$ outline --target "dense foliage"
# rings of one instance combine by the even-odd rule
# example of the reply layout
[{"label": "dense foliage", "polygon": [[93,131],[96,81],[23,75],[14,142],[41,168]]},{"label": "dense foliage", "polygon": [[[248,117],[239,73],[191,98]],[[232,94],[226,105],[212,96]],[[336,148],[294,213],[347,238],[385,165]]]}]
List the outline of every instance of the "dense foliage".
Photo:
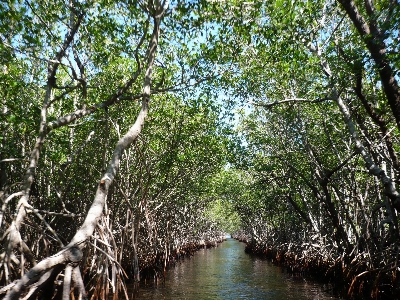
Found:
[{"label": "dense foliage", "polygon": [[35,1],[8,0],[0,3],[0,187],[1,211],[0,291],[7,299],[59,297],[67,300],[71,295],[101,299],[112,293],[116,300],[122,293],[127,299],[126,280],[138,281],[151,272],[161,277],[169,261],[185,252],[220,241],[228,233],[235,233],[246,241],[251,251],[265,253],[273,249],[274,258],[287,261],[301,272],[320,272],[340,284],[348,297],[384,298],[400,293],[398,278],[399,241],[398,212],[400,208],[399,171],[400,92],[398,88],[400,7],[398,1],[292,0],[258,1],[80,1]]},{"label": "dense foliage", "polygon": [[[332,279],[348,297],[396,298],[400,292],[398,280],[399,236],[398,220],[399,200],[398,182],[399,116],[400,93],[398,88],[399,48],[398,28],[400,7],[395,1],[276,1],[256,9],[260,13],[252,20],[258,24],[247,33],[251,38],[251,51],[242,54],[239,67],[242,72],[237,87],[237,94],[253,104],[253,109],[243,116],[240,130],[247,144],[244,158],[248,166],[242,170],[253,178],[247,185],[255,191],[250,200],[242,201],[244,236],[253,251],[266,253],[274,247],[274,259],[283,260],[296,272],[317,273]],[[316,270],[316,265],[327,265],[321,270]]]}]

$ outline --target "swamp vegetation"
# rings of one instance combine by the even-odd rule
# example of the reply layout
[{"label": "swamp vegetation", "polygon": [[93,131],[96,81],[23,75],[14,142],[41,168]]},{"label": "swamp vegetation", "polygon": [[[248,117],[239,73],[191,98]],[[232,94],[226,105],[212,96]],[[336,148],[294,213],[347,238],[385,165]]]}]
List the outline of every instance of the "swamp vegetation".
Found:
[{"label": "swamp vegetation", "polygon": [[337,293],[349,299],[400,299],[400,242],[398,218],[400,207],[400,93],[398,84],[400,60],[400,3],[396,0],[303,0],[243,1],[91,0],[85,1],[7,0],[0,3],[0,298],[9,299],[128,299],[127,285],[148,278],[162,278],[167,266],[181,256],[222,241],[227,232],[247,243],[247,251],[267,256],[294,273],[317,276],[333,282]]}]

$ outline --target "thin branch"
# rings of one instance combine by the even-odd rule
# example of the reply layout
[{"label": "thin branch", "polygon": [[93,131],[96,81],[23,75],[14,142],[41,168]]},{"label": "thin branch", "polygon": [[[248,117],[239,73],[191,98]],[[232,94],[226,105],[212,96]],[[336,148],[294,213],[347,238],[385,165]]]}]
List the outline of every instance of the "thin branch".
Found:
[{"label": "thin branch", "polygon": [[57,128],[67,125],[76,120],[85,116],[92,114],[99,109],[106,108],[122,100],[129,99],[131,98],[125,98],[121,97],[131,86],[137,79],[141,73],[141,69],[137,69],[132,78],[130,79],[122,86],[112,95],[106,100],[100,103],[87,108],[86,107],[75,111],[52,122],[47,125],[47,133]]},{"label": "thin branch", "polygon": [[8,158],[10,159],[6,159],[0,160],[0,163],[11,162],[15,161],[24,160],[23,158]]},{"label": "thin branch", "polygon": [[336,31],[340,26],[344,19],[345,19],[346,16],[345,13],[333,30],[328,38],[326,39],[321,47],[322,48],[326,47],[325,46],[330,40],[332,38]]},{"label": "thin branch", "polygon": [[66,87],[65,91],[59,95],[54,97],[49,103],[49,105],[50,105],[55,102],[61,99],[65,96],[69,94],[71,92],[77,89],[81,86],[81,82],[79,82],[74,86]]},{"label": "thin branch", "polygon": [[315,99],[313,100],[301,98],[288,98],[284,100],[279,101],[275,101],[271,103],[266,103],[256,102],[249,100],[248,102],[253,105],[255,106],[259,106],[263,107],[268,108],[272,107],[276,105],[279,105],[287,103],[296,102],[318,103],[320,103],[329,100],[334,100],[330,97],[324,97],[326,98]]},{"label": "thin branch", "polygon": [[[117,261],[111,256],[103,250],[94,244],[89,241],[88,243],[94,247],[105,255],[106,255],[109,260],[113,263],[115,263],[123,273],[126,278],[129,278],[127,274],[125,272],[121,265],[120,265],[118,261]],[[98,241],[100,240],[98,239],[97,239]]]},{"label": "thin branch", "polygon": [[22,196],[25,194],[22,192],[17,192],[12,194],[8,197],[6,199],[3,203],[2,208],[1,206],[0,217],[0,227],[1,229],[3,218],[3,216],[7,206],[8,202],[12,200],[14,198],[18,196]]},{"label": "thin branch", "polygon": [[61,247],[64,247],[64,245],[60,239],[57,234],[54,230],[47,222],[43,217],[37,210],[33,209],[33,207],[28,204],[26,204],[25,207],[30,210],[44,223],[46,227],[53,235],[53,236],[57,241]]},{"label": "thin branch", "polygon": [[123,196],[124,199],[128,206],[131,210],[132,211],[134,211],[134,209],[129,201],[129,198],[128,197],[122,189],[120,185],[118,184],[117,180],[114,180],[114,182],[119,190]]},{"label": "thin branch", "polygon": [[59,216],[74,218],[78,217],[82,217],[86,216],[84,214],[66,213],[62,213],[54,212],[43,210],[33,209],[32,211],[35,213],[40,213],[48,215]]},{"label": "thin branch", "polygon": [[330,177],[336,172],[346,165],[353,157],[357,155],[357,152],[354,152],[344,160],[338,165],[334,168],[330,170],[327,170],[327,172],[326,176],[329,177]]},{"label": "thin branch", "polygon": [[[77,21],[74,25],[74,26],[67,35],[61,48],[58,52],[55,57],[55,61],[61,61],[65,54],[65,52],[69,46],[72,42],[74,37],[78,30],[85,14],[86,13],[81,13],[78,17]],[[54,65],[50,65],[49,68],[49,72],[48,79],[51,80],[54,78],[59,64],[55,63]]]}]

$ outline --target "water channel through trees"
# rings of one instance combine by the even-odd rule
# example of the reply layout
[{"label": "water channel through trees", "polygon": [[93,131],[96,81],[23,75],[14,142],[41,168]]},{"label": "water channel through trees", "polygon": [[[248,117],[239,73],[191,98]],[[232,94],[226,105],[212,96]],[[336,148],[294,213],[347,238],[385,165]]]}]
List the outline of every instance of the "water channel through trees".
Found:
[{"label": "water channel through trees", "polygon": [[134,299],[194,299],[198,300],[205,299],[266,299],[281,300],[294,299],[298,300],[305,299],[338,299],[326,292],[328,286],[320,284],[314,281],[299,277],[295,277],[282,271],[280,267],[275,266],[269,261],[244,253],[245,244],[232,239],[228,239],[216,248],[198,251],[194,256],[181,261],[169,269],[166,275],[165,284],[142,286]]}]

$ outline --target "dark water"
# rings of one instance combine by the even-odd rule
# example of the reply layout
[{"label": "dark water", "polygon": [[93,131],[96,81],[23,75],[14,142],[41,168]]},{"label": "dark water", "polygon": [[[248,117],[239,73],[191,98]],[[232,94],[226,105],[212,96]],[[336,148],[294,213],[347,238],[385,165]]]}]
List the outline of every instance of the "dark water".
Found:
[{"label": "dark water", "polygon": [[197,300],[210,299],[271,299],[282,300],[293,299],[297,300],[308,299],[338,299],[324,292],[327,287],[305,279],[292,276],[283,272],[280,268],[273,265],[268,261],[244,253],[244,244],[233,239],[229,239],[216,248],[198,251],[192,258],[187,258],[168,270],[165,283],[157,286],[142,287],[135,299],[193,299]]}]

